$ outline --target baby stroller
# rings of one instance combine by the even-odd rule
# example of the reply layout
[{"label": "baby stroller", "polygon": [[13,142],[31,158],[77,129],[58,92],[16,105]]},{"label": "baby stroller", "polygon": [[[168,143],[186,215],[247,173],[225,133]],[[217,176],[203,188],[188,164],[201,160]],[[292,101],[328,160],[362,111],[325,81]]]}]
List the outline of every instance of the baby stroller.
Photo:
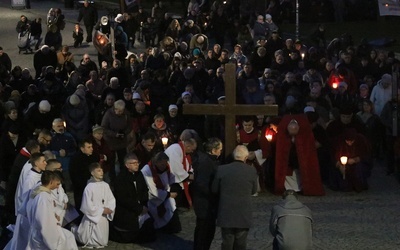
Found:
[{"label": "baby stroller", "polygon": [[25,51],[25,54],[29,53],[33,53],[32,46],[36,45],[37,40],[36,39],[32,39],[31,34],[29,30],[21,32],[18,35],[18,41],[17,45],[19,49],[19,53],[20,55],[21,51]]}]

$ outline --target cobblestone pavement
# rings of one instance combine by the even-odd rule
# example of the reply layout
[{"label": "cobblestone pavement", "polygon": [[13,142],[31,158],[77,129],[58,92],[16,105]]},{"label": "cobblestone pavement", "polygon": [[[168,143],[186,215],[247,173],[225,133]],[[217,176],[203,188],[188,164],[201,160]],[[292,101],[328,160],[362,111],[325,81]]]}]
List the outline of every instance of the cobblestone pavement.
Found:
[{"label": "cobblestone pavement", "polygon": [[[312,210],[314,219],[314,249],[319,250],[359,250],[372,249],[392,250],[400,249],[400,221],[398,217],[400,205],[400,195],[399,184],[393,176],[386,176],[382,164],[378,162],[372,172],[369,190],[361,193],[350,192],[346,193],[335,192],[326,188],[326,195],[322,197],[308,197],[302,196],[298,198]],[[13,65],[21,65],[25,67],[25,62],[32,60],[30,55],[16,56],[15,41],[16,37],[14,28],[20,14],[29,14],[33,16],[39,15],[45,17],[50,7],[59,7],[63,9],[63,3],[55,1],[46,1],[32,0],[32,10],[10,10],[8,0],[0,0],[0,17],[2,37],[0,41],[2,47],[7,48],[6,52],[13,58]],[[272,249],[272,237],[269,232],[268,227],[271,207],[281,198],[268,193],[263,193],[254,198],[254,225],[248,234],[248,250],[267,250]],[[142,245],[110,243],[106,249],[126,250],[131,249],[182,250],[192,249],[193,235],[195,224],[195,217],[193,211],[180,214],[183,230],[180,234],[173,235],[159,234],[157,242]],[[67,24],[65,39],[68,44],[72,44],[71,32],[73,23],[77,16],[77,10],[62,10],[66,16]],[[95,56],[93,46],[72,50],[77,56],[87,52]],[[221,242],[220,232],[218,228],[211,249],[219,249]],[[4,30],[11,30],[8,35]]]},{"label": "cobblestone pavement", "polygon": [[[370,190],[360,193],[350,192],[346,193],[336,192],[326,189],[326,195],[322,197],[313,197],[299,196],[300,200],[312,210],[314,221],[314,250],[335,250],[339,249],[350,250],[380,249],[385,250],[400,249],[400,222],[397,218],[400,204],[399,195],[399,184],[393,176],[387,176],[381,164],[376,164],[370,179]],[[281,198],[269,193],[263,193],[253,199],[254,212],[253,217],[254,225],[250,230],[248,238],[248,250],[272,249],[272,237],[269,231],[268,226],[271,207]],[[182,250],[191,249],[195,224],[195,216],[193,210],[180,214],[183,230],[180,234],[172,235],[159,234],[156,242],[139,246],[131,244],[118,244],[111,242],[107,249],[161,249]],[[220,231],[218,227],[211,249],[219,249],[221,242]]]}]

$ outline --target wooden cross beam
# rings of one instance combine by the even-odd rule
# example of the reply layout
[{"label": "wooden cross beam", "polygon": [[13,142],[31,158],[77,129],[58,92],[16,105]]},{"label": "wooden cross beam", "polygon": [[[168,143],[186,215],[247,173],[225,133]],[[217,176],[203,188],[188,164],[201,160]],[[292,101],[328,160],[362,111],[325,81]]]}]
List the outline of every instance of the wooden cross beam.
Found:
[{"label": "wooden cross beam", "polygon": [[225,88],[225,105],[213,104],[187,104],[183,105],[183,114],[208,115],[225,115],[225,141],[224,145],[225,149],[225,155],[228,155],[232,153],[237,144],[236,139],[236,116],[241,115],[269,115],[276,116],[278,113],[278,105],[242,105],[236,104],[236,64],[230,63],[225,65],[225,72],[224,76]]}]

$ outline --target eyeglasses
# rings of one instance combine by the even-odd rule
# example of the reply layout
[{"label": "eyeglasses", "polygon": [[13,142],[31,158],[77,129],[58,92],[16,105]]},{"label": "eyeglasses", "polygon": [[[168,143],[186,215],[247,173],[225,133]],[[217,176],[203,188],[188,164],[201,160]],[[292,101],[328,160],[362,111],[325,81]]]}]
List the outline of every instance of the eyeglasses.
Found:
[{"label": "eyeglasses", "polygon": [[51,142],[51,139],[47,139],[43,137],[41,137],[41,139],[49,143]]},{"label": "eyeglasses", "polygon": [[89,59],[91,58],[88,57],[84,58],[84,60],[91,60]]},{"label": "eyeglasses", "polygon": [[134,162],[128,162],[128,164],[137,165],[141,164],[137,161],[132,161]]}]

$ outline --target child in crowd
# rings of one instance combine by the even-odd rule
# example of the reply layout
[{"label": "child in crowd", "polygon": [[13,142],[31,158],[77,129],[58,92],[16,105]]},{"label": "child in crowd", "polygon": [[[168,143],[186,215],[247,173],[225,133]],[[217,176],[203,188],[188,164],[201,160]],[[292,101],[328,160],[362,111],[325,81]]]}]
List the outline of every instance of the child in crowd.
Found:
[{"label": "child in crowd", "polygon": [[79,23],[76,23],[74,27],[73,35],[74,41],[74,47],[76,48],[80,46],[81,46],[81,45],[83,41],[83,29],[81,28]]},{"label": "child in crowd", "polygon": [[[109,224],[108,220],[112,221],[114,214],[116,205],[116,201],[108,184],[103,181],[103,170],[100,164],[96,162],[91,164],[89,167],[92,177],[88,181],[88,183],[84,191],[82,200],[81,211],[83,212],[84,216],[75,234],[76,239],[87,247],[90,248],[101,248],[107,246],[109,237]],[[75,231],[73,228],[71,231]]]}]

